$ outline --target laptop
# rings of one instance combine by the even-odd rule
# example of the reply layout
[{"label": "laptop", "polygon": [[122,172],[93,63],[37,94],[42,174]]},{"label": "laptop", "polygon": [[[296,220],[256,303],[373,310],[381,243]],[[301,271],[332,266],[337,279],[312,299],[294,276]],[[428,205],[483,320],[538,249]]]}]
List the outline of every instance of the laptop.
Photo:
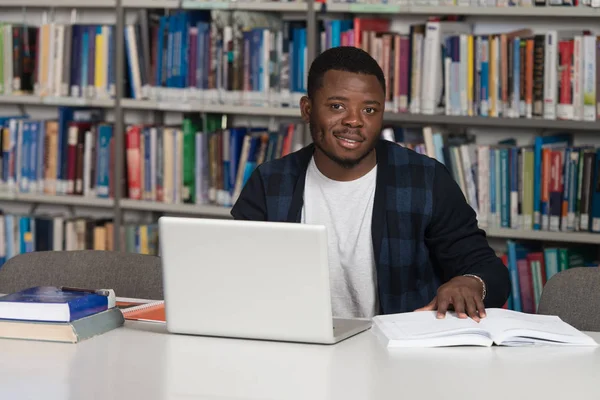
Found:
[{"label": "laptop", "polygon": [[368,319],[336,319],[332,317],[327,247],[327,235],[325,226],[290,223],[173,217],[165,217],[158,219],[167,330],[171,333],[306,343],[333,344],[369,329],[372,322]]}]

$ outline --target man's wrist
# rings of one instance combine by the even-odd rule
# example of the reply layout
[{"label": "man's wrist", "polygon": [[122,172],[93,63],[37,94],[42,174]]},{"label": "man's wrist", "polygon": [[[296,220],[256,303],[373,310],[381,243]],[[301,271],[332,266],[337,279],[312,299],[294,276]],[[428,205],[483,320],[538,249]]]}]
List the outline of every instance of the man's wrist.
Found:
[{"label": "man's wrist", "polygon": [[464,274],[463,276],[467,277],[471,277],[476,279],[481,283],[482,287],[482,296],[481,300],[483,301],[485,298],[487,293],[486,286],[486,285],[482,278],[474,274]]}]

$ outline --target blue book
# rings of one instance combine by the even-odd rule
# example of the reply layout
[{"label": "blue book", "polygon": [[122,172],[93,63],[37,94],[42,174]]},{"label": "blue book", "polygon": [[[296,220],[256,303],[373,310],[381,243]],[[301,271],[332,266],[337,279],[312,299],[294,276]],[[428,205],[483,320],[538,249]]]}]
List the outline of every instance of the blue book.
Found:
[{"label": "blue book", "polygon": [[572,138],[571,134],[557,134],[552,136],[539,136],[535,138],[534,149],[534,183],[533,187],[534,191],[534,230],[541,230],[542,226],[542,216],[543,214],[541,200],[541,188],[542,166],[542,148],[547,145],[555,145],[562,144],[569,147],[572,143]]},{"label": "blue book", "polygon": [[48,286],[29,288],[0,298],[0,319],[58,322],[71,322],[109,309],[114,307],[114,293],[109,296],[85,291],[78,291],[64,290],[58,287]]},{"label": "blue book", "polygon": [[512,310],[520,312],[522,311],[521,302],[521,297],[519,277],[517,266],[517,261],[519,258],[523,258],[523,254],[524,250],[522,245],[518,244],[512,240],[507,240],[508,258],[508,268],[510,276],[511,286],[511,291],[510,296],[512,304]]}]

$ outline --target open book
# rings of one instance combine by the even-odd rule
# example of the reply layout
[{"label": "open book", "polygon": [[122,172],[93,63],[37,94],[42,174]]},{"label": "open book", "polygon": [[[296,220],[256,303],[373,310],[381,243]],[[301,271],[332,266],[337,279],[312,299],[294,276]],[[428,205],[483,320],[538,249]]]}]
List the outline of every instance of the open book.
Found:
[{"label": "open book", "polygon": [[477,346],[492,346],[493,344],[505,346],[548,345],[572,345],[597,346],[596,342],[590,337],[566,323],[556,316],[529,314],[503,309],[486,309],[487,316],[478,323],[469,318],[460,320],[454,313],[447,313],[445,319],[436,319],[436,311],[422,311],[398,314],[374,316],[372,330],[383,342],[388,347],[432,347],[468,345]]}]

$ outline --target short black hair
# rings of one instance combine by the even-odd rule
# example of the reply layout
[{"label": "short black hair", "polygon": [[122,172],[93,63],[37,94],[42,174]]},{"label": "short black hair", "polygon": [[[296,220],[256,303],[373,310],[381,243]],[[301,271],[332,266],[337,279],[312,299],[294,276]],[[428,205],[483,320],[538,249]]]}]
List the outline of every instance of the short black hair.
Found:
[{"label": "short black hair", "polygon": [[315,91],[323,85],[323,77],[327,71],[332,70],[343,71],[360,74],[373,75],[378,79],[385,95],[386,89],[385,77],[381,68],[375,59],[370,54],[359,48],[351,46],[341,46],[328,49],[316,57],[312,63],[308,74],[307,93],[309,98],[314,98]]}]

